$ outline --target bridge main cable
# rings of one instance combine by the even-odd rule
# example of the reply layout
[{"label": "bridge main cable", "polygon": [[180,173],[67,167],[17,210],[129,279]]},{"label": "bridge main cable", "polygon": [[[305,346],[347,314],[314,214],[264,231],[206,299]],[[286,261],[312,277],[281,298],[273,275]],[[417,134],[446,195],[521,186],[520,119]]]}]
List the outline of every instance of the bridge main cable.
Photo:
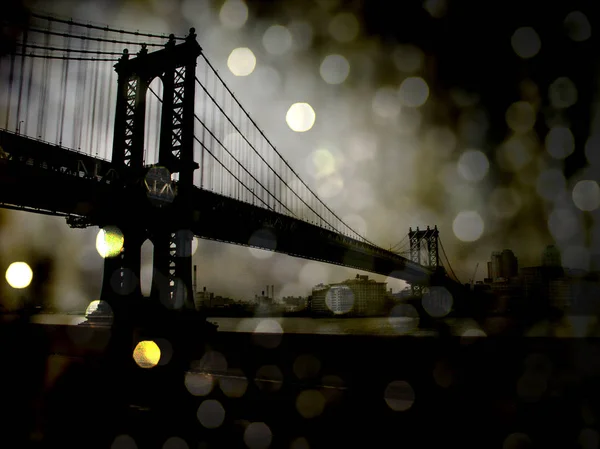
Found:
[{"label": "bridge main cable", "polygon": [[[257,130],[259,133],[291,172],[313,196],[328,212],[348,229],[365,242],[373,246],[379,247],[367,239],[348,225],[323,202],[302,179],[283,157],[275,147],[241,104],[237,98],[221,77],[218,72],[210,62],[203,52],[201,55],[207,64],[224,87]],[[324,219],[309,206],[307,205],[316,215],[326,222]],[[198,79],[196,81],[202,86]]]},{"label": "bridge main cable", "polygon": [[89,58],[81,57],[63,56],[43,55],[31,53],[24,53],[11,53],[12,55],[19,56],[35,58],[48,59],[65,60],[84,61],[107,62],[116,62],[118,59],[102,58]]},{"label": "bridge main cable", "polygon": [[449,270],[452,274],[455,280],[460,283],[460,281],[456,275],[450,264],[450,262],[445,252],[445,250],[441,239],[439,239],[440,246],[445,259],[448,265]]},{"label": "bridge main cable", "polygon": [[115,52],[96,50],[83,49],[65,48],[59,48],[50,46],[46,46],[24,42],[17,42],[18,46],[40,50],[54,51],[70,53],[91,54],[105,55],[118,56],[120,57],[124,54],[121,52]]},{"label": "bridge main cable", "polygon": [[[76,22],[71,19],[60,19],[53,16],[36,13],[32,13],[31,16],[36,18],[75,26],[104,31],[150,38],[165,39],[169,39],[169,36],[165,35],[160,35],[149,33],[142,33],[138,31],[133,31],[111,28],[108,26],[103,26],[88,24],[80,22]],[[174,39],[179,40],[185,40],[185,37],[174,36]]]},{"label": "bridge main cable", "polygon": [[130,45],[140,45],[144,44],[150,47],[164,47],[164,43],[146,43],[130,41],[119,40],[78,35],[76,34],[63,33],[37,28],[29,28],[29,31],[43,34],[75,39],[88,40],[99,42],[104,42],[117,44]]}]

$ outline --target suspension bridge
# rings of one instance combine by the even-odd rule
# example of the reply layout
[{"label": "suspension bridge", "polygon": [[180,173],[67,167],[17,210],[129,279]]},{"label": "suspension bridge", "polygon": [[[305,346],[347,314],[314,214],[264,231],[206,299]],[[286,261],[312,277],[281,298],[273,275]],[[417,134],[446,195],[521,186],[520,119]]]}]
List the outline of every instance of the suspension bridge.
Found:
[{"label": "suspension bridge", "polygon": [[388,250],[380,248],[347,224],[302,180],[244,108],[200,48],[193,27],[187,36],[163,35],[111,28],[33,12],[4,61],[0,140],[0,207],[66,217],[71,227],[97,226],[124,239],[121,252],[105,259],[101,299],[113,304],[127,297],[140,297],[141,245],[149,238],[154,246],[152,297],[172,309],[193,308],[192,273],[192,238],[197,237],[280,252],[292,256],[351,267],[408,281],[417,295],[425,286],[438,285],[456,292],[460,285],[447,259],[437,228],[410,231],[403,241]]}]

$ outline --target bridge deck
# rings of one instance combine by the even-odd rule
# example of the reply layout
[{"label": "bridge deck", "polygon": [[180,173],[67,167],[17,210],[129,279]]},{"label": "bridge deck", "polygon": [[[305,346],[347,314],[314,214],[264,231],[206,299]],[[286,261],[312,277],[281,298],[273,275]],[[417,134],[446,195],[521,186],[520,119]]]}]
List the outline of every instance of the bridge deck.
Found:
[{"label": "bridge deck", "polygon": [[[41,141],[0,130],[0,144],[6,153],[0,161],[0,207],[15,206],[36,212],[44,212],[59,215],[84,217],[92,225],[104,225],[110,218],[104,213],[109,210],[115,218],[124,213],[145,221],[161,215],[168,218],[168,206],[160,210],[152,209],[141,190],[130,189],[120,183],[110,162]],[[275,251],[298,257],[341,265],[402,279],[408,282],[428,282],[432,274],[430,270],[396,254],[295,218],[205,190],[196,188],[193,194],[194,216],[192,230],[198,237]]]}]

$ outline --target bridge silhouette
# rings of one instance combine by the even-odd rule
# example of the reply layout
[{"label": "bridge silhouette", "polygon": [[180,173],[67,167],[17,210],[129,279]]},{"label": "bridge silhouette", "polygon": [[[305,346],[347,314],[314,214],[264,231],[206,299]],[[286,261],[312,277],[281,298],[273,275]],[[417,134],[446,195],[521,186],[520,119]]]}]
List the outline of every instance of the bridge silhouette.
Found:
[{"label": "bridge silhouette", "polygon": [[[192,27],[186,37],[168,36],[118,29],[33,13],[9,57],[10,65],[2,109],[4,125],[0,132],[0,207],[66,217],[71,227],[99,226],[107,237],[116,235],[124,240],[120,253],[105,258],[101,299],[113,304],[125,297],[140,297],[141,245],[149,238],[154,246],[151,298],[172,309],[193,308],[192,271],[192,241],[194,236],[288,254],[297,257],[350,267],[408,281],[417,296],[425,286],[442,286],[456,293],[460,285],[449,264],[437,228],[411,230],[402,242],[389,250],[377,246],[342,220],[297,174],[246,111],[202,51]],[[139,49],[134,55],[128,48]]]}]

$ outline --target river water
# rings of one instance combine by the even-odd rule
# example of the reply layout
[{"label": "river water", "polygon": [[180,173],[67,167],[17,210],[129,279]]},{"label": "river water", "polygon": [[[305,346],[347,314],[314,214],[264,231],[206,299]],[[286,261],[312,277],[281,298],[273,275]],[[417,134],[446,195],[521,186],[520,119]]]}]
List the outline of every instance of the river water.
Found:
[{"label": "river water", "polygon": [[[357,335],[380,335],[395,336],[400,335],[423,336],[433,336],[437,335],[436,331],[429,329],[420,329],[418,319],[406,317],[345,318],[322,318],[274,317],[264,318],[260,317],[248,318],[224,317],[208,317],[209,321],[219,325],[219,332],[274,333],[317,334],[342,335],[346,334]],[[77,325],[85,321],[85,317],[78,315],[56,314],[38,314],[33,317],[32,321],[39,324],[58,325]],[[466,332],[477,332],[479,328],[475,323],[464,320],[458,321],[446,320],[453,335],[462,335]]]}]

